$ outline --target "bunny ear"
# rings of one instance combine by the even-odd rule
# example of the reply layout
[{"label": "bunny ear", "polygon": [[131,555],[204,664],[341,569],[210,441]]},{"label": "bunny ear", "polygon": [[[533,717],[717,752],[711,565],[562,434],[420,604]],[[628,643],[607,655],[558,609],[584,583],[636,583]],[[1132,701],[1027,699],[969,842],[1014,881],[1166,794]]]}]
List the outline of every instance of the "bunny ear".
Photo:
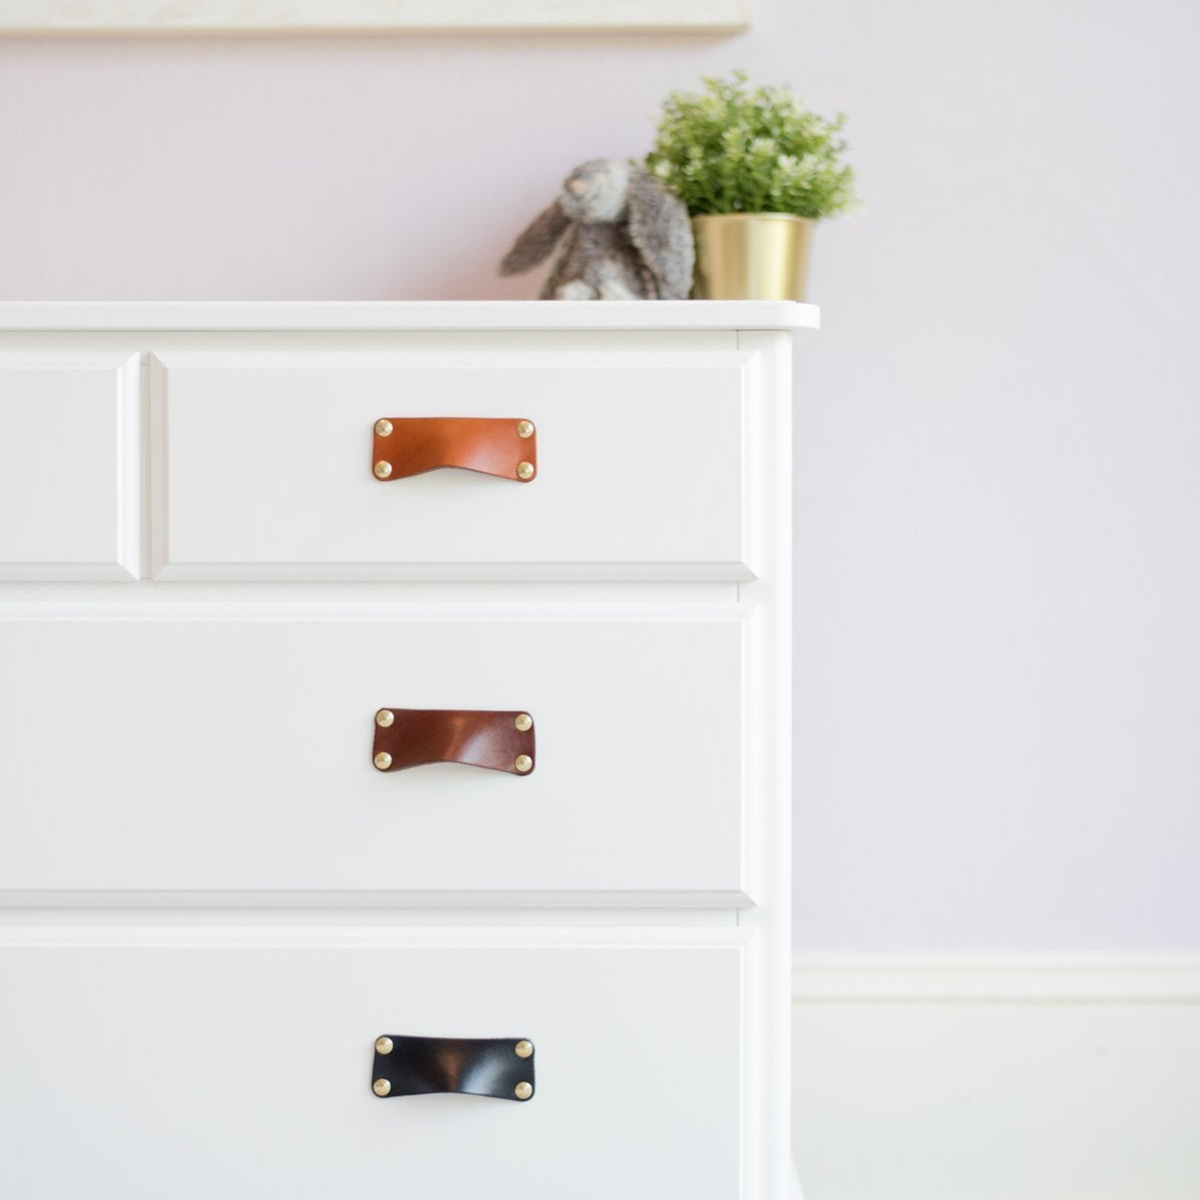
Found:
[{"label": "bunny ear", "polygon": [[525,272],[544,261],[550,254],[570,223],[557,200],[535,218],[518,238],[501,263],[500,274],[506,276]]},{"label": "bunny ear", "polygon": [[660,299],[685,299],[691,290],[694,262],[694,242],[686,208],[682,201],[651,175],[641,170],[632,170],[630,177],[628,195],[630,237],[656,281]]}]

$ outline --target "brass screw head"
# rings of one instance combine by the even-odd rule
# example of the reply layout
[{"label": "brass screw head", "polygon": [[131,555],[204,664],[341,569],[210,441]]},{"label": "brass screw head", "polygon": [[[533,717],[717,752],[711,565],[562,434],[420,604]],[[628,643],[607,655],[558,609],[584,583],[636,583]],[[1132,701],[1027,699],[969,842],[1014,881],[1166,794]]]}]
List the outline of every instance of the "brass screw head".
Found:
[{"label": "brass screw head", "polygon": [[515,1044],[515,1052],[518,1057],[523,1058],[529,1058],[533,1053],[533,1044],[527,1040],[522,1040]]},{"label": "brass screw head", "polygon": [[386,479],[391,475],[393,468],[389,462],[381,460],[374,465],[374,474],[381,479]]},{"label": "brass screw head", "polygon": [[386,1036],[380,1036],[375,1043],[375,1050],[381,1055],[387,1055],[391,1053],[394,1047],[393,1040]]},{"label": "brass screw head", "polygon": [[533,435],[535,427],[532,422],[525,420],[520,420],[516,426],[516,431],[519,437],[525,439]]},{"label": "brass screw head", "polygon": [[374,764],[376,768],[382,771],[386,771],[392,765],[392,757],[387,751],[382,751],[374,756]]},{"label": "brass screw head", "polygon": [[532,478],[535,470],[532,464],[526,461],[522,461],[517,466],[516,471],[518,478],[522,480],[528,480]]},{"label": "brass screw head", "polygon": [[526,773],[532,769],[533,763],[530,756],[523,754],[517,757],[514,763],[514,766],[517,772]]},{"label": "brass screw head", "polygon": [[394,713],[390,710],[382,709],[377,712],[375,718],[376,724],[382,728],[389,728],[394,722]]},{"label": "brass screw head", "polygon": [[515,728],[519,731],[527,731],[531,728],[533,723],[530,714],[522,713],[516,716],[515,721]]},{"label": "brass screw head", "polygon": [[375,1094],[380,1097],[387,1096],[391,1090],[391,1083],[386,1079],[381,1078],[374,1081],[372,1086]]},{"label": "brass screw head", "polygon": [[381,419],[376,422],[374,429],[377,436],[384,437],[390,436],[393,431],[393,426],[392,422],[386,419]]},{"label": "brass screw head", "polygon": [[533,1092],[532,1084],[522,1081],[517,1084],[514,1090],[516,1098],[523,1101],[529,1099]]}]

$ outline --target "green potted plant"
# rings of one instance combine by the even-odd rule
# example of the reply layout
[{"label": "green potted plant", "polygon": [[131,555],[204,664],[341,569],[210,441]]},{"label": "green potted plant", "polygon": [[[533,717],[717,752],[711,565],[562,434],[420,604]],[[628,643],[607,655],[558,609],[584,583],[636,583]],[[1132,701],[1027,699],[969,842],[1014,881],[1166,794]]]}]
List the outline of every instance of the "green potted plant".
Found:
[{"label": "green potted plant", "polygon": [[646,158],[646,168],[680,196],[692,217],[696,246],[696,268],[692,295],[709,299],[804,299],[812,232],[816,221],[844,211],[854,201],[854,171],[841,161],[847,145],[840,137],[844,116],[828,120],[808,110],[789,87],[748,88],[745,72],[735,72],[729,81],[707,76],[700,92],[673,92],[664,102],[654,147]]}]

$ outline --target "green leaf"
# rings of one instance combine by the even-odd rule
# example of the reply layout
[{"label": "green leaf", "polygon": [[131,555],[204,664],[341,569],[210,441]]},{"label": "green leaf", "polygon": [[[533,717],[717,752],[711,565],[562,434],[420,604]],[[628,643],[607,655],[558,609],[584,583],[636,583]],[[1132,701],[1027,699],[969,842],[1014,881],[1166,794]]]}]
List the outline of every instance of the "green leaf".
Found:
[{"label": "green leaf", "polygon": [[844,212],[855,201],[853,169],[841,162],[848,145],[838,135],[846,118],[840,113],[830,120],[812,113],[788,86],[747,89],[748,74],[735,70],[729,80],[704,76],[702,91],[675,91],[664,100],[653,150],[645,158],[645,166],[678,194],[692,215],[740,212],[777,212],[818,219]]}]

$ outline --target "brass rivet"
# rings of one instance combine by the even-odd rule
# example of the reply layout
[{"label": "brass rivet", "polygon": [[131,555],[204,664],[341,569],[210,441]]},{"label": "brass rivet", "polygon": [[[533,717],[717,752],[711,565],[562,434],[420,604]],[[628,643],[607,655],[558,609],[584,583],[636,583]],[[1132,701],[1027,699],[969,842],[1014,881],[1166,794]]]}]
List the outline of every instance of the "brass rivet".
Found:
[{"label": "brass rivet", "polygon": [[390,436],[393,431],[393,423],[386,419],[381,419],[376,422],[374,429],[377,436],[384,437]]},{"label": "brass rivet", "polygon": [[393,468],[389,462],[381,460],[374,465],[374,474],[381,479],[386,479],[391,475]]},{"label": "brass rivet", "polygon": [[373,1090],[376,1095],[381,1097],[386,1096],[390,1093],[391,1085],[387,1079],[380,1078],[374,1081],[373,1086]]},{"label": "brass rivet", "polygon": [[515,717],[515,726],[518,731],[527,731],[531,728],[533,723],[530,714],[522,713]]},{"label": "brass rivet", "polygon": [[522,480],[529,480],[534,474],[534,468],[531,463],[523,461],[518,464],[516,471],[518,478]]},{"label": "brass rivet", "polygon": [[515,1047],[515,1052],[518,1057],[523,1058],[529,1058],[533,1053],[533,1044],[527,1040],[520,1040]]},{"label": "brass rivet", "polygon": [[386,1036],[380,1036],[375,1043],[375,1048],[378,1053],[382,1055],[387,1055],[391,1053],[394,1047],[392,1039]]},{"label": "brass rivet", "polygon": [[389,728],[394,722],[394,713],[390,710],[382,709],[377,712],[375,719],[377,725],[382,728]]},{"label": "brass rivet", "polygon": [[516,431],[519,437],[523,438],[529,438],[534,432],[534,425],[529,420],[520,420],[516,427]]},{"label": "brass rivet", "polygon": [[526,1100],[530,1098],[533,1092],[532,1084],[522,1081],[517,1084],[514,1090],[518,1100]]},{"label": "brass rivet", "polygon": [[522,754],[517,757],[515,761],[514,766],[517,772],[524,773],[530,771],[533,765],[532,759],[528,755]]},{"label": "brass rivet", "polygon": [[387,751],[381,751],[374,756],[374,764],[378,770],[385,771],[392,765],[392,757]]}]

